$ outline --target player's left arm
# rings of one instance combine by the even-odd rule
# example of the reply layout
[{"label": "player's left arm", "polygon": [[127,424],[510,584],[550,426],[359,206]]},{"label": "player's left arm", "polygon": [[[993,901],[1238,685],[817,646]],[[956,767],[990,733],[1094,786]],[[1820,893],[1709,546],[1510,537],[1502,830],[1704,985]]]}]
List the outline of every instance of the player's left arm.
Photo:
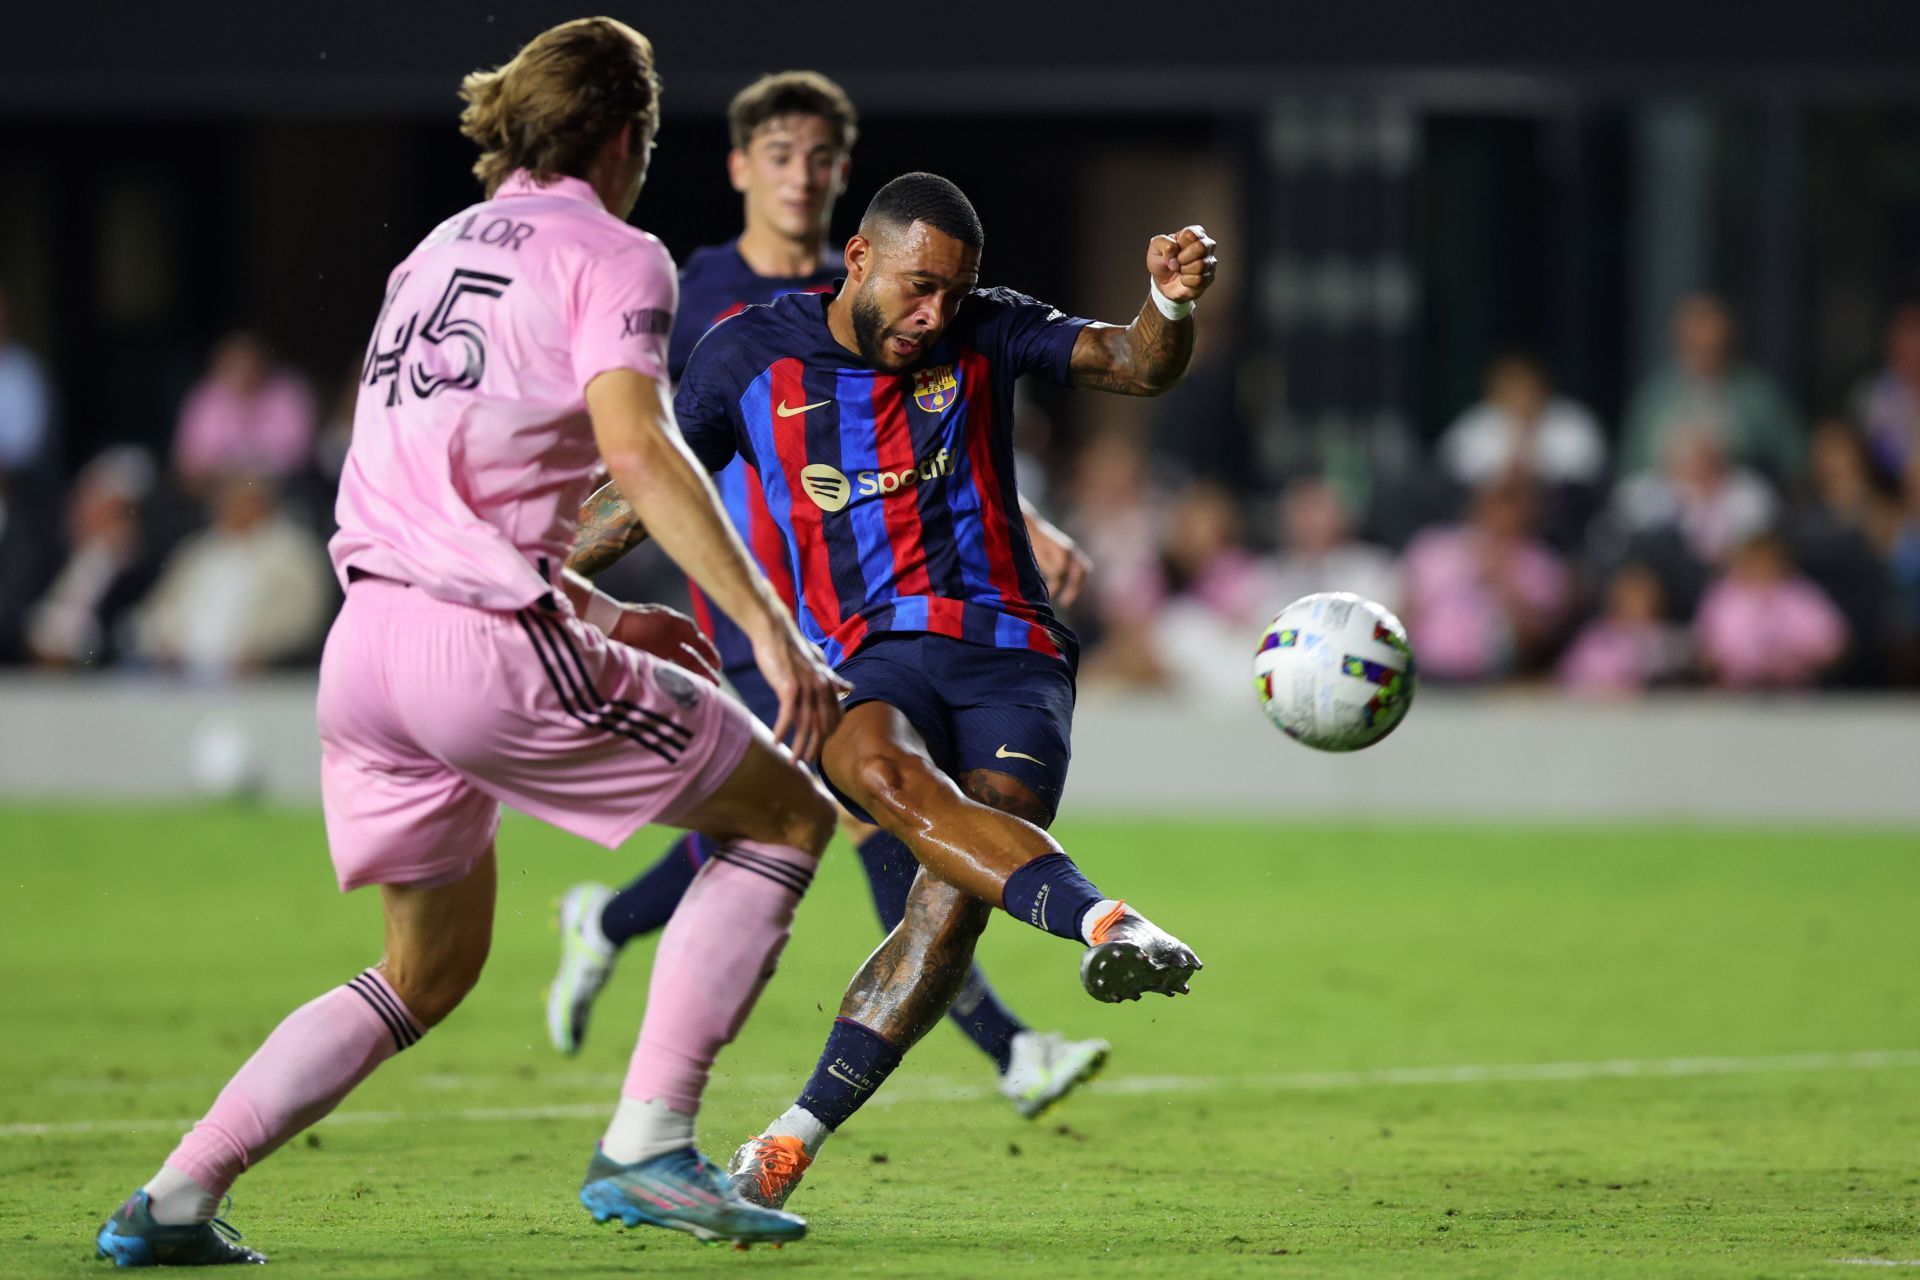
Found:
[{"label": "player's left arm", "polygon": [[1160,395],[1181,381],[1190,362],[1194,341],[1192,306],[1212,283],[1216,268],[1215,243],[1198,224],[1151,239],[1147,253],[1150,293],[1138,316],[1126,327],[1097,323],[1085,325],[1075,342],[1070,361],[1070,380],[1073,387],[1144,396]]},{"label": "player's left arm", "polygon": [[1080,593],[1092,569],[1091,559],[1072,537],[1046,519],[1025,496],[1021,494],[1019,501],[1036,562],[1042,573],[1052,602],[1063,607],[1071,605]]}]

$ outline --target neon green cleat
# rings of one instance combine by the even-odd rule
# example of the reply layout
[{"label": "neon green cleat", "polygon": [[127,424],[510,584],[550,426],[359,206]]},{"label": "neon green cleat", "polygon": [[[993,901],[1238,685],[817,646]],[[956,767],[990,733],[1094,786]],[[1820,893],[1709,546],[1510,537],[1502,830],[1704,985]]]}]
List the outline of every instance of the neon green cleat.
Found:
[{"label": "neon green cleat", "polygon": [[570,1056],[578,1052],[583,1042],[593,1002],[610,977],[617,952],[605,948],[596,928],[590,928],[614,893],[603,885],[587,883],[574,886],[563,898],[558,908],[558,926],[561,936],[561,957],[559,969],[545,996],[549,1039],[557,1051]]},{"label": "neon green cleat", "polygon": [[1022,1031],[1013,1037],[1008,1067],[999,1082],[999,1092],[1013,1103],[1023,1118],[1035,1119],[1067,1095],[1096,1076],[1108,1058],[1111,1046],[1103,1039],[1072,1041],[1057,1032]]}]

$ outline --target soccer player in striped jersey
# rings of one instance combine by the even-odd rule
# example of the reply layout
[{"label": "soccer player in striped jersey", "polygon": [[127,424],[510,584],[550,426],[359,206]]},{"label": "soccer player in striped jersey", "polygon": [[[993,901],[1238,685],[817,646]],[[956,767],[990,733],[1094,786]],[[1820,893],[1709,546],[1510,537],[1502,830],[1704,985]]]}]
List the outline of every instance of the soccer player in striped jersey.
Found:
[{"label": "soccer player in striped jersey", "polygon": [[[921,864],[902,921],[853,978],[818,1064],[795,1103],[729,1164],[740,1194],[770,1207],[783,1204],[826,1137],[866,1101],[947,1007],[965,979],[975,940],[996,905],[1038,928],[1083,943],[1082,984],[1104,1001],[1182,993],[1201,962],[1185,945],[1094,887],[1046,832],[1060,798],[1068,762],[1076,641],[1052,611],[1019,512],[1010,440],[1014,381],[1029,372],[1074,386],[1142,396],[1161,393],[1179,381],[1192,355],[1194,304],[1214,279],[1213,243],[1197,225],[1148,242],[1149,300],[1124,328],[1071,317],[1013,291],[977,288],[984,232],[969,200],[947,179],[915,172],[879,190],[844,253],[848,276],[835,294],[789,296],[716,325],[696,348],[676,394],[676,413],[692,449],[711,470],[740,457],[788,549],[801,624],[854,689],[822,755],[823,774],[844,805],[903,839]],[[602,513],[600,534],[620,541],[634,532],[630,516]]]},{"label": "soccer player in striped jersey", "polygon": [[[857,125],[853,105],[836,83],[815,71],[790,71],[762,77],[736,95],[729,108],[729,177],[744,202],[744,231],[735,240],[694,250],[680,272],[680,303],[669,346],[669,373],[677,382],[698,339],[713,325],[753,305],[793,294],[831,292],[842,264],[822,260],[835,202],[845,187]],[[697,871],[712,854],[712,841],[690,831],[617,894],[598,884],[578,884],[560,902],[561,962],[546,998],[550,1041],[563,1053],[578,1052],[593,1005],[624,945],[664,926]],[[1056,1032],[1031,1030],[1003,1003],[976,965],[953,1003],[950,1018],[996,1065],[1000,1091],[1028,1118],[1036,1116],[1100,1070],[1110,1046],[1102,1039],[1072,1040]],[[737,530],[791,609],[796,604],[785,543],[742,459],[737,458],[714,475],[715,485]],[[918,863],[898,837],[842,814],[841,826],[861,858],[884,929],[899,924]],[[768,724],[777,716],[778,700],[758,672],[749,640],[689,582],[695,616],[717,650],[727,680],[750,710]],[[1054,600],[1069,604],[1085,565],[1077,546],[1035,513],[1027,512],[1026,525],[1044,564],[1051,567]],[[577,550],[568,567],[592,575],[624,548],[588,545]]]}]

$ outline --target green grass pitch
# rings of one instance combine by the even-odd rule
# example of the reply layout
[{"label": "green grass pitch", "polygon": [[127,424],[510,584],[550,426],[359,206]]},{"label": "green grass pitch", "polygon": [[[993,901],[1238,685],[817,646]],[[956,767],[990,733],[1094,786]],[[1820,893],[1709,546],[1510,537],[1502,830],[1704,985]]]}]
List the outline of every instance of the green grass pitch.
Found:
[{"label": "green grass pitch", "polygon": [[[990,1094],[985,1062],[949,1028],[939,1029],[825,1152],[791,1206],[811,1219],[813,1236],[781,1252],[708,1250],[681,1236],[593,1226],[573,1194],[616,1089],[644,1001],[647,951],[627,955],[581,1056],[565,1061],[546,1048],[539,1001],[555,954],[549,904],[576,879],[615,880],[652,859],[658,832],[615,855],[513,819],[502,836],[502,892],[492,964],[470,1002],[319,1127],[240,1181],[231,1217],[285,1276],[1178,1276],[1842,1276],[1862,1270],[1844,1259],[1920,1260],[1920,843],[1914,833],[1071,822],[1059,832],[1100,885],[1127,895],[1194,945],[1209,964],[1186,999],[1107,1008],[1078,991],[1075,949],[999,918],[981,952],[1002,993],[1033,1022],[1114,1041],[1102,1084],[1031,1124]],[[12,808],[0,822],[0,1276],[99,1276],[91,1234],[285,1011],[372,962],[379,946],[376,898],[333,892],[317,814],[220,808]],[[782,969],[741,1040],[723,1056],[702,1122],[702,1144],[718,1159],[786,1103],[813,1060],[845,980],[877,937],[854,858],[837,845],[803,911]]]}]

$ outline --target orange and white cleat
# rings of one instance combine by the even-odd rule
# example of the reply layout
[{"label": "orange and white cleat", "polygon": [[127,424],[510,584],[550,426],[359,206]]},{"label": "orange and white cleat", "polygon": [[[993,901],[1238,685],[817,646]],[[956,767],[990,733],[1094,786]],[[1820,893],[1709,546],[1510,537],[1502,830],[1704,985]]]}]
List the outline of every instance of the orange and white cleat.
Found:
[{"label": "orange and white cleat", "polygon": [[1189,992],[1188,980],[1204,966],[1189,947],[1119,901],[1088,930],[1089,947],[1082,957],[1081,977],[1084,988],[1095,998],[1105,1002],[1137,1001],[1145,992],[1156,992],[1170,997]]},{"label": "orange and white cleat", "polygon": [[751,1138],[736,1151],[726,1167],[730,1184],[737,1195],[752,1204],[775,1210],[782,1209],[812,1161],[799,1137],[763,1134]]}]

